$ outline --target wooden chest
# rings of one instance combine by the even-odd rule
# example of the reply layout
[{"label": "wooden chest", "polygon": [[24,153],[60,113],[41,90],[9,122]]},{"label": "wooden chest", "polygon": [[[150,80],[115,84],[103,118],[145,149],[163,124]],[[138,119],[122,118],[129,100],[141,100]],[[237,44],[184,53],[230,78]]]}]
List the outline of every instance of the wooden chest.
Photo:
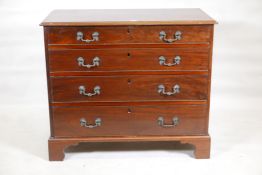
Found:
[{"label": "wooden chest", "polygon": [[51,136],[49,140],[49,160],[63,160],[65,148],[71,145],[75,145],[81,142],[115,142],[160,141],[178,141],[195,145],[195,158],[209,158],[210,152],[210,137],[208,133],[208,126],[210,99],[210,92],[213,34],[213,27],[216,22],[199,9],[154,9],[150,10],[54,10],[41,24],[44,28],[45,45],[49,101]]}]

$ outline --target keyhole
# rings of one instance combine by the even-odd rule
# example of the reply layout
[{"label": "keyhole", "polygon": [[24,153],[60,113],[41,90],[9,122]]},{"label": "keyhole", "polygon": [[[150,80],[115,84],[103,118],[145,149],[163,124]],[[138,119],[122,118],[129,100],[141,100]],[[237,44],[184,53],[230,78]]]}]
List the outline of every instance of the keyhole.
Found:
[{"label": "keyhole", "polygon": [[130,108],[128,108],[128,114],[130,114],[132,112]]},{"label": "keyhole", "polygon": [[128,28],[127,31],[128,34],[130,34],[130,28]]},{"label": "keyhole", "polygon": [[131,82],[132,84],[131,79],[128,79],[127,81],[130,86]]},{"label": "keyhole", "polygon": [[131,54],[129,53],[126,55],[130,58],[131,58]]}]

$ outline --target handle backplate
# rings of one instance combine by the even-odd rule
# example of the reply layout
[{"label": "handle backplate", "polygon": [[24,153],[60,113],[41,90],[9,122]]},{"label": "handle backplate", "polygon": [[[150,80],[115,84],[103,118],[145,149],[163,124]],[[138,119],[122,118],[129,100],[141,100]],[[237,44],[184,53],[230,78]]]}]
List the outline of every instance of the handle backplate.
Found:
[{"label": "handle backplate", "polygon": [[85,67],[89,69],[90,68],[94,67],[98,67],[100,64],[100,58],[98,57],[94,57],[92,63],[93,64],[85,64],[85,61],[83,57],[78,57],[77,60],[79,66],[81,67]]},{"label": "handle backplate", "polygon": [[102,122],[103,121],[99,118],[96,118],[95,120],[95,124],[87,124],[89,123],[85,120],[87,119],[81,118],[80,121],[80,126],[87,128],[93,128],[101,126]]},{"label": "handle backplate", "polygon": [[172,120],[172,124],[165,124],[164,119],[161,115],[158,119],[158,121],[157,121],[159,126],[167,128],[174,127],[178,125],[179,123],[179,118],[177,117],[173,117]]},{"label": "handle backplate", "polygon": [[161,85],[158,85],[158,93],[162,95],[166,95],[169,96],[174,95],[178,93],[180,93],[180,86],[178,84],[174,85],[172,89],[174,90],[171,92],[166,92],[166,88],[163,84],[159,84]]},{"label": "handle backplate", "polygon": [[77,32],[76,37],[76,38],[78,41],[82,41],[88,43],[96,41],[99,41],[99,33],[97,32],[93,32],[92,35],[92,39],[84,39],[84,35],[83,32],[79,32],[81,31]]},{"label": "handle backplate", "polygon": [[86,96],[91,97],[91,96],[100,95],[101,91],[101,87],[99,86],[95,86],[93,90],[95,92],[90,93],[86,92],[85,86],[81,86],[83,85],[79,86],[79,94]]},{"label": "handle backplate", "polygon": [[166,63],[166,58],[164,56],[160,56],[159,59],[159,64],[165,66],[170,66],[168,67],[173,66],[180,64],[181,60],[181,57],[180,56],[176,56],[173,60],[173,63]]},{"label": "handle backplate", "polygon": [[161,31],[159,34],[160,40],[165,41],[163,42],[171,43],[182,39],[182,32],[180,31],[176,31],[173,37],[175,38],[167,38],[167,35],[165,31]]}]

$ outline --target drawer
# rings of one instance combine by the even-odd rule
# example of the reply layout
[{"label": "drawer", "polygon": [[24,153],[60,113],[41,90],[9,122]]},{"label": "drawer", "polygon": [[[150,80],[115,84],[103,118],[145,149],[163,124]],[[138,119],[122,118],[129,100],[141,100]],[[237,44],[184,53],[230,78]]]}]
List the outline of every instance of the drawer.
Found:
[{"label": "drawer", "polygon": [[123,136],[156,135],[203,135],[207,134],[208,110],[207,105],[178,105],[174,106],[109,106],[75,107],[53,107],[53,121],[54,137],[75,137],[98,136]]},{"label": "drawer", "polygon": [[175,26],[134,26],[100,27],[48,27],[48,44],[64,44],[68,45],[72,44],[85,45],[93,45],[116,44],[137,44],[154,43],[159,44],[192,43],[196,43],[209,42],[211,38],[212,26],[207,25],[197,26],[184,26],[179,25]]},{"label": "drawer", "polygon": [[153,49],[92,49],[70,50],[49,50],[49,70],[52,72],[96,72],[107,71],[111,72],[130,71],[161,71],[202,70],[208,70],[208,63],[209,49],[192,49],[157,48]]},{"label": "drawer", "polygon": [[148,75],[139,76],[137,75],[132,76],[96,76],[74,77],[51,77],[52,102],[91,102],[138,101],[167,101],[190,100],[207,100],[208,75],[154,75],[156,76]]}]

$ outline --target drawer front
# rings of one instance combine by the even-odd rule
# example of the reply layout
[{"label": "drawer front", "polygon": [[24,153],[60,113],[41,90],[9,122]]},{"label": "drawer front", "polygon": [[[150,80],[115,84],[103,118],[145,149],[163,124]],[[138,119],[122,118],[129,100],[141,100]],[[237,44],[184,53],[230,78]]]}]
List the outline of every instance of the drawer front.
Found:
[{"label": "drawer front", "polygon": [[116,44],[139,44],[139,43],[143,44],[147,43],[148,44],[152,43],[161,44],[189,43],[209,42],[211,38],[212,26],[207,25],[201,26],[134,26],[112,27],[48,27],[48,44],[66,44],[93,45]]},{"label": "drawer front", "polygon": [[194,49],[175,49],[171,48],[167,49],[158,48],[156,49],[93,49],[71,50],[49,50],[49,70],[52,72],[92,72],[109,71],[113,72],[120,71],[163,71],[200,70],[208,70],[208,58],[209,50],[207,49],[198,50]]},{"label": "drawer front", "polygon": [[51,77],[52,97],[52,102],[92,102],[135,101],[168,101],[191,100],[207,100],[207,95],[208,79],[207,75],[157,75],[153,76],[149,75],[145,75],[141,76],[97,76],[75,77]]},{"label": "drawer front", "polygon": [[178,105],[174,106],[132,106],[128,107],[124,106],[110,106],[76,107],[53,107],[53,123],[54,135],[57,137],[75,137],[98,136],[127,136],[150,135],[202,135],[207,134],[207,122],[208,110],[207,105]]}]

